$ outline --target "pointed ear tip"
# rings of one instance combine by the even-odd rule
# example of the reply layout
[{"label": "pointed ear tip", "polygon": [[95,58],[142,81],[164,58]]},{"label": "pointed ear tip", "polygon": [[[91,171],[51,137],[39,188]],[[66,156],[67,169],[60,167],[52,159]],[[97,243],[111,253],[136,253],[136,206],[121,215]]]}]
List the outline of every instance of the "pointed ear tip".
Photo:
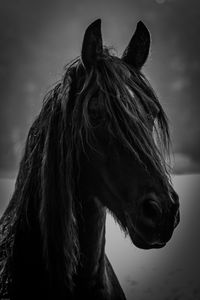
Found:
[{"label": "pointed ear tip", "polygon": [[101,18],[97,18],[99,19],[96,19],[93,23],[101,24]]},{"label": "pointed ear tip", "polygon": [[90,24],[88,28],[100,28],[101,26],[101,19],[99,18],[97,19]]},{"label": "pointed ear tip", "polygon": [[138,21],[137,25],[145,26],[144,22],[140,20],[141,21]]},{"label": "pointed ear tip", "polygon": [[141,27],[140,28],[144,29],[149,32],[148,28],[147,27],[144,23],[144,22],[140,20],[137,24],[137,27]]}]

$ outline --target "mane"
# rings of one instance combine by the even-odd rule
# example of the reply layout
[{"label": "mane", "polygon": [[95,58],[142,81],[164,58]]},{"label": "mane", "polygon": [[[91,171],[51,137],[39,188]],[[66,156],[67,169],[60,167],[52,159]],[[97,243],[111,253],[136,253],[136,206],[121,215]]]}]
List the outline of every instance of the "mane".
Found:
[{"label": "mane", "polygon": [[[139,163],[148,171],[154,170],[163,183],[166,189],[170,180],[169,167],[166,162],[167,157],[169,160],[170,148],[170,137],[167,118],[161,105],[156,95],[145,76],[140,72],[130,67],[117,57],[110,54],[108,49],[105,47],[103,55],[98,61],[95,68],[92,69],[89,75],[86,79],[81,90],[77,93],[76,110],[79,115],[73,124],[75,132],[81,128],[81,140],[84,140],[84,136],[88,137],[87,142],[93,134],[93,126],[91,118],[91,112],[89,108],[94,98],[98,98],[97,101],[102,108],[101,111],[106,121],[112,137],[114,137],[133,154]],[[81,67],[81,61],[77,61],[76,68],[78,74]],[[152,122],[153,132],[149,129],[149,122]],[[81,125],[77,121],[81,119]],[[97,93],[98,89],[101,92]]]},{"label": "mane", "polygon": [[[14,193],[9,205],[1,220],[0,226],[4,228],[0,243],[0,247],[5,248],[5,243],[10,243],[9,249],[13,247],[15,229],[24,222],[30,225],[32,215],[34,210],[39,224],[43,243],[43,253],[46,263],[46,267],[53,278],[57,278],[66,286],[73,290],[73,278],[80,260],[77,219],[77,213],[79,209],[79,196],[78,191],[80,164],[80,156],[84,149],[86,144],[93,148],[94,132],[90,109],[90,104],[95,95],[103,109],[106,121],[112,137],[114,136],[127,150],[131,152],[140,164],[149,172],[153,169],[156,175],[161,181],[164,189],[168,189],[169,181],[169,175],[165,161],[165,155],[169,150],[169,133],[167,119],[163,110],[152,88],[142,73],[131,68],[105,48],[102,56],[87,75],[79,57],[66,66],[64,76],[45,97],[41,111],[30,129],[27,139],[23,158],[21,162]],[[144,110],[152,119],[152,109],[157,110],[156,121],[153,126],[157,138],[153,138],[148,126],[149,121],[144,116]],[[6,257],[1,255],[0,262]],[[7,255],[12,256],[12,251]]]}]

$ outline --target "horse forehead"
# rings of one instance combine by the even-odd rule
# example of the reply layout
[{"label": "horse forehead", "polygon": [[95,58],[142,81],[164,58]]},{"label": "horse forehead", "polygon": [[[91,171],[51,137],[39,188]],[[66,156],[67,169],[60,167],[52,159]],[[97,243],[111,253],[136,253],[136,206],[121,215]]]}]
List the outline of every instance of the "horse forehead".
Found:
[{"label": "horse forehead", "polygon": [[[136,95],[131,87],[127,85],[125,85],[125,87],[127,91],[131,98],[132,99],[133,99],[138,102],[136,103],[139,104],[139,99],[135,99],[139,97],[136,97]],[[142,105],[138,105],[139,107]]]},{"label": "horse forehead", "polygon": [[[148,105],[147,105],[152,115],[152,117],[154,117],[159,113],[160,109],[158,106],[158,104],[153,101],[153,98],[152,101],[148,101]],[[135,93],[134,92],[130,87],[126,85],[126,88],[130,96],[135,99],[136,97]],[[143,105],[142,104],[137,106],[140,112],[144,112],[144,110],[145,110]],[[138,96],[136,100],[137,101],[139,101],[136,103],[140,104]]]},{"label": "horse forehead", "polygon": [[135,95],[133,91],[129,86],[125,85],[126,89],[130,95],[131,97],[135,98]]},{"label": "horse forehead", "polygon": [[138,96],[137,98],[133,90],[134,89],[132,89],[128,86],[126,84],[125,88],[126,87],[128,93],[131,97],[132,100],[133,98],[136,103],[137,101],[137,108],[140,112],[140,113],[144,114],[144,108],[141,104],[141,101],[140,103]]}]

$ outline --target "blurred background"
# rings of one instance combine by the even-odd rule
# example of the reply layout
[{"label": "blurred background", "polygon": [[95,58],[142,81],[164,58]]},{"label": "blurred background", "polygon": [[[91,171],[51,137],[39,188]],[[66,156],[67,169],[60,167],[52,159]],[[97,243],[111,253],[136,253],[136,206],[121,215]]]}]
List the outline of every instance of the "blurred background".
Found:
[{"label": "blurred background", "polygon": [[[169,246],[168,250],[145,252],[130,247],[129,242],[125,241],[114,225],[112,219],[108,218],[107,248],[110,258],[116,269],[129,299],[156,300],[200,299],[200,290],[198,286],[197,250],[200,250],[198,235],[199,221],[196,212],[200,210],[199,200],[200,168],[200,103],[199,99],[200,57],[200,2],[196,0],[86,0],[56,0],[0,0],[0,179],[0,212],[2,212],[12,192],[27,132],[35,117],[41,108],[43,97],[56,81],[62,77],[64,65],[80,54],[83,35],[86,27],[99,16],[102,20],[102,30],[104,42],[107,46],[113,46],[120,57],[127,45],[139,20],[143,21],[151,32],[152,38],[151,54],[143,70],[156,91],[169,119],[171,131],[174,156],[174,184],[182,199],[182,211],[183,219],[172,242],[173,246]],[[125,252],[131,250],[126,254],[127,264],[123,262]],[[169,260],[173,262],[169,271],[167,268]],[[194,263],[185,263],[192,258]],[[140,266],[144,266],[144,270],[140,272]],[[118,266],[123,265],[123,272]],[[134,256],[136,263],[134,269]],[[120,249],[119,254],[115,249]],[[144,286],[148,282],[149,286]]]},{"label": "blurred background", "polygon": [[81,45],[84,32],[89,23],[99,17],[102,18],[102,27],[104,43],[115,48],[120,56],[129,41],[135,29],[136,24],[139,20],[143,20],[151,32],[152,36],[152,48],[150,57],[144,69],[145,73],[157,92],[170,120],[175,161],[174,173],[192,173],[200,171],[200,125],[199,120],[200,112],[199,89],[200,59],[200,41],[199,37],[200,25],[200,3],[196,0],[185,1],[179,0],[106,0],[97,1],[93,0],[75,1],[59,0],[55,1],[49,0],[0,0],[0,7],[0,158],[0,173],[14,173],[17,169],[23,144],[29,127],[41,107],[42,99],[53,83],[60,78],[65,64],[80,54]]}]

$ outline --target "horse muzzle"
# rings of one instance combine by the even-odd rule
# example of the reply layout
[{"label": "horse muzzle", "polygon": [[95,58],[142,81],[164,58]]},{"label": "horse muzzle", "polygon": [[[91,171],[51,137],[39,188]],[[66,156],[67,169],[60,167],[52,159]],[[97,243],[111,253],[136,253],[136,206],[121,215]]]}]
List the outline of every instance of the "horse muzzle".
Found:
[{"label": "horse muzzle", "polygon": [[160,199],[153,193],[149,193],[139,201],[139,205],[137,215],[133,214],[129,214],[127,218],[127,225],[130,237],[135,246],[144,249],[160,248],[164,247],[169,240],[170,240],[174,230],[177,226],[180,220],[179,203],[177,194],[172,198],[171,196],[164,198]]}]

